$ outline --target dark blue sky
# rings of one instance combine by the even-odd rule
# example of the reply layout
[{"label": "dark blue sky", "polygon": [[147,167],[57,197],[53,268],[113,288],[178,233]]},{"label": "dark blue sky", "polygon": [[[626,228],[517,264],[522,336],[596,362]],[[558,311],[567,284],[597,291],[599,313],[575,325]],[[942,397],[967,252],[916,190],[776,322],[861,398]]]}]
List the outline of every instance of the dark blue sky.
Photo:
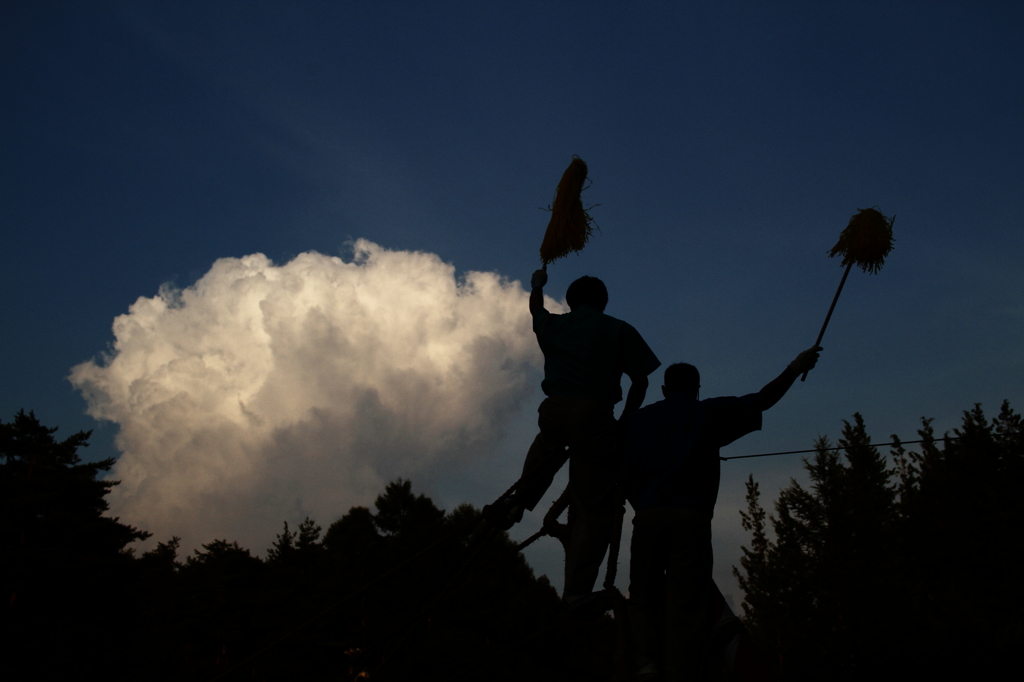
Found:
[{"label": "dark blue sky", "polygon": [[[612,291],[608,312],[632,322],[666,363],[686,360],[702,368],[707,395],[755,391],[813,340],[842,271],[825,255],[855,209],[875,205],[896,218],[896,249],[879,275],[852,274],[828,333],[820,368],[767,416],[765,431],[735,445],[731,454],[806,447],[860,410],[879,439],[893,432],[911,439],[920,416],[934,416],[939,431],[957,426],[959,413],[979,400],[992,413],[1006,397],[1019,408],[1024,388],[1024,265],[1024,134],[1024,8],[1018,3],[324,3],[3,2],[0,7],[2,171],[0,277],[4,286],[0,419],[24,407],[63,431],[96,427],[95,454],[113,454],[114,425],[99,427],[67,380],[70,368],[108,349],[113,318],[166,282],[188,287],[219,258],[261,252],[280,264],[310,249],[341,256],[350,239],[364,237],[387,248],[435,253],[460,271],[483,270],[525,280],[533,269],[555,183],[574,153],[589,162],[593,184],[586,195],[601,231],[583,253],[552,265],[552,295],[582,273],[601,276]],[[718,523],[737,543],[741,480],[752,470],[772,489],[801,473],[798,459],[754,462],[726,477]],[[437,487],[429,493],[483,503],[506,486],[494,490]],[[527,413],[513,427],[515,448],[532,430]]]}]

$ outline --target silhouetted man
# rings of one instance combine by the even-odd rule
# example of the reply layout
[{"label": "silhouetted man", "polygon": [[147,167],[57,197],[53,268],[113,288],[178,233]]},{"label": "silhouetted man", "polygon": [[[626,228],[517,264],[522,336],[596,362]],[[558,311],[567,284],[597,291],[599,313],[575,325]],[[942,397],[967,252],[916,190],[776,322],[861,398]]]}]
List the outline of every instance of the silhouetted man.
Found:
[{"label": "silhouetted man", "polygon": [[661,364],[637,331],[629,324],[603,313],[609,298],[602,280],[586,276],[572,282],[565,295],[571,312],[561,315],[549,313],[543,306],[543,287],[547,281],[546,271],[538,270],[532,276],[530,302],[534,330],[545,359],[545,376],[541,387],[547,397],[538,408],[540,431],[528,453],[517,490],[495,523],[506,528],[520,520],[524,509],[533,509],[566,459],[570,459],[570,487],[573,521],[567,548],[563,599],[570,607],[591,594],[608,543],[616,502],[614,489],[621,466],[620,433],[612,408],[622,399],[621,376],[625,373],[632,380],[622,417],[638,409],[643,402],[648,384],[647,376]]},{"label": "silhouetted man", "polygon": [[713,592],[711,522],[720,482],[720,448],[761,427],[762,413],[778,402],[800,374],[815,367],[821,347],[804,351],[774,380],[752,395],[699,400],[700,376],[695,366],[677,363],[667,368],[662,389],[665,399],[637,411],[629,420],[626,456],[623,467],[626,496],[636,513],[631,548],[629,616],[639,657],[640,672],[652,678],[663,664],[666,680],[696,680],[707,640],[706,621]]}]

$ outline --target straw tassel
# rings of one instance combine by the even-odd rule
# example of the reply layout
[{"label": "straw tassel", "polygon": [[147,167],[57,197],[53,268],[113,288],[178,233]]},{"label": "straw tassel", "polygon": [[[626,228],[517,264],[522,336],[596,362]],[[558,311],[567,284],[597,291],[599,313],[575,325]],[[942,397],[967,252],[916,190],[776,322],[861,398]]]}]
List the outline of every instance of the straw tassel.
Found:
[{"label": "straw tassel", "polygon": [[858,213],[852,216],[847,226],[841,234],[839,240],[829,253],[830,257],[843,256],[842,266],[848,266],[854,263],[867,273],[876,273],[881,269],[885,258],[892,250],[894,242],[892,228],[894,218],[887,218],[876,207],[866,209],[858,209]]},{"label": "straw tassel", "polygon": [[[876,273],[881,270],[885,257],[893,250],[894,241],[892,228],[895,216],[891,218],[886,217],[876,208],[858,209],[858,213],[852,216],[847,226],[842,232],[838,241],[829,253],[830,257],[843,256],[842,264],[846,268],[814,346],[819,346],[851,268],[855,264],[867,273]],[[801,377],[801,381],[806,380],[807,372]]]},{"label": "straw tassel", "polygon": [[541,261],[545,265],[572,252],[577,252],[583,249],[593,231],[591,217],[582,206],[581,195],[588,171],[586,163],[576,155],[565,171],[557,187],[555,200],[551,209],[552,213],[540,251]]}]

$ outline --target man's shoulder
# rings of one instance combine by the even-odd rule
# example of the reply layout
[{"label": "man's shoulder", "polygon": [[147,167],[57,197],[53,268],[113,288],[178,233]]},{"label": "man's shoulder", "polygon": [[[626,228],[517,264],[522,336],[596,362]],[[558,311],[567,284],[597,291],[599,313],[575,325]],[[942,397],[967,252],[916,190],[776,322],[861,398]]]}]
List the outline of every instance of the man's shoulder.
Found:
[{"label": "man's shoulder", "polygon": [[625,332],[632,333],[639,335],[639,332],[629,323],[619,318],[601,312],[600,315],[603,320],[606,324],[616,326]]},{"label": "man's shoulder", "polygon": [[[663,419],[665,415],[681,410],[686,409],[687,404],[676,401],[667,398],[643,407],[634,412],[630,419],[631,428],[635,423],[638,427]],[[698,404],[694,401],[690,401],[688,406],[694,406]]]},{"label": "man's shoulder", "polygon": [[757,405],[755,393],[740,397],[734,396],[713,398],[700,402],[706,406],[705,417],[718,447],[722,447],[753,431],[761,429],[762,412]]},{"label": "man's shoulder", "polygon": [[666,409],[665,402],[667,401],[663,400],[645,406],[638,409],[630,415],[628,424],[630,429],[643,428],[644,425],[657,418]]},{"label": "man's shoulder", "polygon": [[628,325],[622,320],[606,313],[591,306],[579,306],[577,310],[571,312],[570,314],[576,314],[581,317],[588,316],[602,324],[611,325]]},{"label": "man's shoulder", "polygon": [[742,410],[746,408],[739,397],[733,396],[721,396],[699,401],[701,406],[707,415],[712,418],[719,415],[728,415]]},{"label": "man's shoulder", "polygon": [[700,404],[709,407],[718,407],[736,404],[739,398],[735,396],[719,396],[719,397],[704,399],[700,401]]},{"label": "man's shoulder", "polygon": [[719,426],[732,425],[739,422],[744,422],[754,419],[760,420],[761,412],[755,402],[756,394],[740,397],[734,396],[718,397],[700,401],[704,413],[709,423]]},{"label": "man's shoulder", "polygon": [[630,419],[639,418],[646,418],[654,415],[664,410],[666,406],[665,407],[666,400],[662,400],[642,407],[635,411]]},{"label": "man's shoulder", "polygon": [[632,329],[628,324],[619,319],[606,314],[589,306],[580,306],[563,314],[549,313],[544,319],[546,325],[553,329],[558,328],[571,333],[600,333],[607,335],[620,336],[627,327]]},{"label": "man's shoulder", "polygon": [[636,328],[626,321],[615,318],[610,318],[614,320],[618,327],[620,335],[624,343],[641,348],[649,348],[647,342]]},{"label": "man's shoulder", "polygon": [[618,327],[622,329],[627,329],[634,333],[638,333],[634,327],[624,320],[608,314],[593,307],[588,305],[581,305],[576,308],[565,313],[558,314],[545,311],[544,312],[553,319],[557,319],[569,321],[574,319],[579,321],[586,320],[603,326],[614,327]]},{"label": "man's shoulder", "polygon": [[748,409],[754,406],[754,398],[756,398],[756,394],[752,394],[745,396],[722,396],[699,401],[701,405],[710,410]]}]

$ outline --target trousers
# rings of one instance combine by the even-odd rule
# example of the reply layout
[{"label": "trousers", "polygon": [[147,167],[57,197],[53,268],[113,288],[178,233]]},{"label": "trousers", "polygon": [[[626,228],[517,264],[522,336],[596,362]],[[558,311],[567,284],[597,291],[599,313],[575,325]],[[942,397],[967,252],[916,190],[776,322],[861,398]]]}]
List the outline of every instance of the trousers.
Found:
[{"label": "trousers", "polygon": [[538,410],[539,432],[528,452],[515,498],[526,508],[532,510],[550,486],[555,475],[568,459],[570,463],[570,491],[572,523],[565,561],[564,597],[586,596],[592,591],[609,542],[614,521],[617,498],[614,492],[620,461],[619,426],[613,415],[613,406],[603,402],[580,398],[556,396],[545,398]]},{"label": "trousers", "polygon": [[658,508],[638,512],[635,517],[631,548],[630,577],[628,610],[630,627],[641,667],[654,662],[664,671],[663,679],[672,682],[697,679],[704,653],[707,649],[708,629],[706,625],[711,598],[713,555],[711,540],[711,520],[705,512],[687,508]]}]

